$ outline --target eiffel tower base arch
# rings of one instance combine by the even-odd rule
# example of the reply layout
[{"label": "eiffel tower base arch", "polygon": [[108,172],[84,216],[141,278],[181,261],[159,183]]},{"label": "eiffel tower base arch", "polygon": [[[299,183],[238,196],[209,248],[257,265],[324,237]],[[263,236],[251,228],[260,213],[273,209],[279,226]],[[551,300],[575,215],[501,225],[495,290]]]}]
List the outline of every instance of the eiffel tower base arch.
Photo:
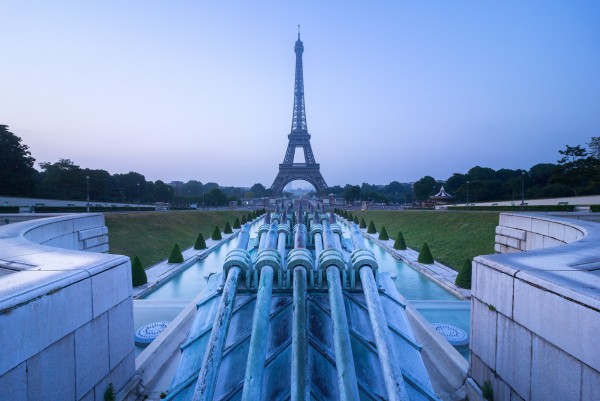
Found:
[{"label": "eiffel tower base arch", "polygon": [[320,172],[319,164],[312,165],[307,165],[303,164],[299,165],[288,165],[280,164],[279,171],[270,189],[271,189],[272,195],[278,196],[282,194],[285,186],[291,182],[297,180],[303,180],[308,182],[315,187],[318,193],[319,192],[327,189],[327,185],[323,177]]}]

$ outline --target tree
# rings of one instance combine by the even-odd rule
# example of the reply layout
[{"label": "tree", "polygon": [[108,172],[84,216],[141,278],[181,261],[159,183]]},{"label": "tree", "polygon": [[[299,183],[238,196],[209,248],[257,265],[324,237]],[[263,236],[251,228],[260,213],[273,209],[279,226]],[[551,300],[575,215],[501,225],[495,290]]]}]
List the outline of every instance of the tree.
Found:
[{"label": "tree", "polygon": [[170,255],[168,259],[168,263],[182,263],[184,260],[181,250],[178,243],[175,243],[171,251]]},{"label": "tree", "polygon": [[403,235],[401,231],[399,231],[394,244],[394,249],[402,250],[406,250],[407,248]]},{"label": "tree", "polygon": [[246,215],[242,215],[241,224],[242,225],[247,223],[247,220]]},{"label": "tree", "polygon": [[367,233],[372,234],[376,233],[377,231],[373,221],[371,220],[368,227],[367,232]]},{"label": "tree", "polygon": [[199,233],[195,242],[194,249],[197,250],[205,249],[207,248],[205,240],[202,233]]},{"label": "tree", "polygon": [[417,262],[424,264],[433,264],[434,260],[430,250],[427,244],[428,243],[424,243],[420,251]]},{"label": "tree", "polygon": [[266,191],[267,191],[263,184],[257,183],[250,188],[250,191],[253,197],[258,198],[263,197],[266,195]]},{"label": "tree", "polygon": [[83,170],[69,159],[60,159],[56,163],[42,162],[39,164],[42,170],[36,193],[37,196],[58,199],[77,199],[81,200],[86,198],[87,183],[86,176]]},{"label": "tree", "polygon": [[133,288],[147,283],[147,276],[142,266],[140,259],[136,255],[131,263],[132,269],[132,282]]},{"label": "tree", "polygon": [[218,226],[217,227],[216,225],[211,238],[214,240],[221,240],[222,238],[220,230]]},{"label": "tree", "polygon": [[357,185],[353,186],[349,185],[346,185],[344,191],[344,200],[348,203],[352,203],[361,198],[361,190],[359,186]]},{"label": "tree", "polygon": [[382,226],[378,239],[381,240],[385,240],[385,241],[389,240],[389,237],[386,230],[385,226]]},{"label": "tree", "polygon": [[241,224],[239,218],[237,217],[236,216],[233,226],[234,229],[239,229],[241,228]]},{"label": "tree", "polygon": [[359,221],[357,216],[354,216],[353,222],[356,224],[359,224]]},{"label": "tree", "polygon": [[232,228],[229,222],[227,221],[223,232],[226,234],[231,234],[233,232],[232,229]]},{"label": "tree", "polygon": [[456,278],[455,283],[458,287],[464,288],[471,289],[472,271],[472,263],[468,258],[464,263],[459,272]]},{"label": "tree", "polygon": [[559,153],[564,156],[558,161],[562,174],[561,176],[556,177],[555,181],[561,182],[570,186],[573,190],[574,195],[578,197],[577,188],[587,185],[589,179],[594,177],[597,173],[597,160],[590,156],[588,152],[579,145],[573,147],[566,144],[566,150],[559,150]]},{"label": "tree", "polygon": [[360,221],[359,228],[363,229],[367,227],[364,218],[361,218]]},{"label": "tree", "polygon": [[428,199],[431,195],[435,195],[433,194],[434,188],[438,185],[436,180],[430,176],[425,176],[419,180],[414,183],[413,188],[415,196],[418,201],[423,201]]},{"label": "tree", "polygon": [[595,136],[597,137],[592,137],[590,142],[588,143],[589,151],[590,155],[596,159],[600,159],[600,136]]},{"label": "tree", "polygon": [[204,194],[206,195],[204,197],[206,206],[223,206],[227,205],[227,195],[222,191],[218,188],[214,188]]},{"label": "tree", "polygon": [[11,196],[32,196],[34,191],[36,172],[33,166],[36,160],[32,157],[27,145],[21,143],[21,138],[11,133],[6,125],[0,125],[0,190],[2,195]]}]

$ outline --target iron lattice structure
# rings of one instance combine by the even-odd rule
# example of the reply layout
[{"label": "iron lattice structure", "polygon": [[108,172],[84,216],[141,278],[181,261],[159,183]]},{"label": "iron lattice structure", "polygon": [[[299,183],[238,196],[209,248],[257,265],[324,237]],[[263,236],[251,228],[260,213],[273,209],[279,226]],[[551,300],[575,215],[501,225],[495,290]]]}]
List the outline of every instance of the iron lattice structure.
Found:
[{"label": "iron lattice structure", "polygon": [[[294,100],[292,124],[291,131],[288,137],[289,141],[284,160],[279,166],[279,171],[271,187],[272,195],[280,195],[287,184],[295,180],[304,180],[310,183],[319,191],[326,189],[327,185],[320,171],[320,165],[316,163],[310,142],[310,135],[307,128],[304,93],[303,70],[302,56],[304,49],[303,43],[300,39],[300,32],[298,32],[298,39],[295,44],[294,50],[296,55],[295,77]],[[294,163],[294,158],[297,147],[303,149],[305,162],[303,163]]]}]

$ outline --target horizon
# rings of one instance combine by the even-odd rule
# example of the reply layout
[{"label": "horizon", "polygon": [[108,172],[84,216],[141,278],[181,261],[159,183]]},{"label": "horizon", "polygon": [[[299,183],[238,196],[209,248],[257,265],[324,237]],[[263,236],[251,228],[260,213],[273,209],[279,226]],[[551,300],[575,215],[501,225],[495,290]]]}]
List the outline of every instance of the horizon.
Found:
[{"label": "horizon", "polygon": [[468,1],[437,5],[387,2],[375,5],[352,4],[341,7],[311,3],[295,6],[262,2],[237,5],[145,2],[82,4],[33,2],[0,5],[6,62],[0,65],[3,81],[0,120],[28,146],[37,163],[69,159],[83,168],[104,169],[111,174],[140,173],[148,180],[217,182],[222,186],[246,187],[258,182],[269,188],[284,157],[292,115],[295,56],[293,50],[298,24],[302,25],[303,59],[307,122],[315,158],[328,185],[410,183],[428,175],[444,181],[454,173],[464,174],[474,166],[527,170],[538,163],[556,163],[564,146],[584,145],[600,133],[600,118],[596,109],[600,101],[600,4],[594,1],[484,4]]}]

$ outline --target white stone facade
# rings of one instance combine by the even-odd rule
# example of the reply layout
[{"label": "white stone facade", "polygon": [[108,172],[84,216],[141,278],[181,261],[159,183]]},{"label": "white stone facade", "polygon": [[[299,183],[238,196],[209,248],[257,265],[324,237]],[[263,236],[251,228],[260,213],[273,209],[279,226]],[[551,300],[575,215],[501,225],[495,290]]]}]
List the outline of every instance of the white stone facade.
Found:
[{"label": "white stone facade", "polygon": [[111,382],[115,389],[124,393],[135,375],[131,278],[130,260],[126,257],[105,254],[108,250],[108,237],[102,214],[80,214],[53,217],[0,226],[0,400],[103,400],[104,392]]},{"label": "white stone facade", "polygon": [[500,214],[500,224],[496,230],[496,251],[502,254],[476,257],[473,263],[472,294],[470,375],[480,387],[486,380],[492,384],[495,400],[570,400],[581,401],[600,400],[600,349],[597,345],[600,328],[600,224],[539,215],[519,214]]}]

